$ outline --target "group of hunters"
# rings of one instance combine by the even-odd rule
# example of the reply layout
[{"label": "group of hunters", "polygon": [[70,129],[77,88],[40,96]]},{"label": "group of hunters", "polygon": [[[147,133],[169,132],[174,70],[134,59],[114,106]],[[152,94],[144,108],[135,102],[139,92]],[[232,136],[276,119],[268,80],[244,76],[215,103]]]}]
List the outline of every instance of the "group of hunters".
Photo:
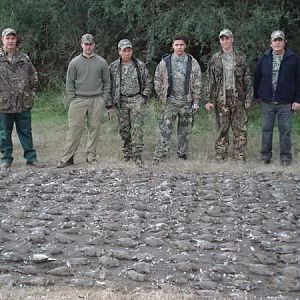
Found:
[{"label": "group of hunters", "polygon": [[[290,166],[292,161],[291,145],[292,113],[300,109],[300,63],[298,55],[286,46],[286,39],[283,31],[277,30],[271,33],[270,48],[262,55],[257,64],[253,84],[245,55],[233,48],[234,40],[233,33],[228,29],[224,29],[219,33],[220,51],[213,55],[208,64],[206,85],[202,85],[201,69],[196,59],[186,52],[187,40],[183,35],[174,36],[172,44],[173,53],[163,56],[156,69],[154,77],[154,87],[159,99],[163,103],[159,125],[159,135],[153,158],[154,166],[166,159],[170,146],[173,127],[177,121],[177,154],[179,159],[187,160],[192,116],[199,110],[199,105],[202,101],[207,112],[215,110],[218,134],[215,144],[215,157],[218,162],[226,161],[228,155],[229,131],[231,127],[233,138],[232,158],[237,161],[244,162],[247,142],[247,110],[252,106],[252,98],[261,103],[262,117],[262,138],[261,159],[266,164],[271,164],[273,130],[276,118],[278,123],[280,146],[280,161],[283,166]],[[88,132],[86,151],[86,161],[91,164],[97,161],[97,146],[99,138],[101,122],[107,112],[110,119],[115,111],[118,118],[119,130],[123,143],[124,161],[133,160],[138,167],[142,167],[143,133],[145,106],[151,94],[153,81],[145,64],[134,56],[132,43],[127,39],[122,39],[118,44],[119,58],[108,65],[105,59],[94,52],[95,44],[94,37],[87,33],[82,36],[81,41],[82,53],[70,61],[66,78],[66,93],[69,101],[68,120],[69,129],[67,133],[65,149],[57,167],[63,168],[74,164],[74,156],[80,144],[80,140],[86,127]],[[39,168],[45,165],[38,160],[33,144],[31,122],[31,111],[38,79],[36,70],[28,56],[17,49],[17,32],[11,28],[5,28],[2,33],[2,48],[0,48],[0,132],[1,170],[9,171],[13,161],[12,133],[14,125],[24,152],[26,165]]]}]

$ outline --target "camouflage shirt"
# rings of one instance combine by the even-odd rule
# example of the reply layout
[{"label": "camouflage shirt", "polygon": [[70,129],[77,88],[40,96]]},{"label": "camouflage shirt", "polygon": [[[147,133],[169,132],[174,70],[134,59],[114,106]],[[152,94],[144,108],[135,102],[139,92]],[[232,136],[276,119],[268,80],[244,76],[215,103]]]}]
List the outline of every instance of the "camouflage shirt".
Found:
[{"label": "camouflage shirt", "polygon": [[[192,68],[190,76],[189,87],[189,91],[186,97],[188,102],[193,102],[199,104],[201,97],[202,93],[201,74],[201,69],[197,61],[192,57]],[[163,103],[167,102],[168,89],[169,85],[168,78],[168,73],[166,64],[165,60],[162,59],[158,65],[155,72],[154,81],[154,86],[157,94],[159,98]],[[184,85],[184,78],[182,83]]]},{"label": "camouflage shirt", "polygon": [[283,54],[277,55],[274,53],[273,52],[272,67],[272,80],[273,94],[275,93],[277,85],[278,80],[278,76],[281,63],[281,62],[283,58]]},{"label": "camouflage shirt", "polygon": [[[130,79],[124,78],[124,72],[122,73],[123,66],[122,66],[120,58],[111,63],[109,67],[110,72],[111,84],[110,95],[109,99],[107,103],[107,107],[116,106],[118,107],[120,105],[120,101],[122,90],[122,85],[121,81],[123,82],[125,79],[125,83],[129,83]],[[139,60],[134,58],[137,67],[139,71],[141,80],[140,85],[138,91],[140,91],[142,96],[146,98],[150,96],[152,88],[152,79],[145,64]],[[124,91],[123,92],[128,95],[133,91]],[[138,76],[136,67],[136,72],[136,76]],[[121,79],[122,76],[122,81]],[[134,94],[136,93],[131,93]]]},{"label": "camouflage shirt", "polygon": [[187,102],[187,98],[185,94],[185,90],[184,86],[186,73],[188,58],[186,54],[179,57],[177,55],[173,54],[171,57],[172,79],[173,85],[172,83],[172,88],[171,93],[168,99],[172,102],[176,102],[176,103],[180,102],[184,103]]},{"label": "camouflage shirt", "polygon": [[234,57],[233,52],[229,52],[231,53],[223,53],[222,57],[222,61],[224,70],[225,80],[225,89],[228,90],[233,90],[234,88],[234,75],[235,61]]},{"label": "camouflage shirt", "polygon": [[25,54],[17,50],[10,59],[3,48],[0,48],[0,112],[9,113],[18,113],[31,108],[34,100],[34,93],[38,80],[36,70],[31,62],[30,58]]},{"label": "camouflage shirt", "polygon": [[126,95],[133,95],[139,92],[139,88],[138,75],[136,68],[132,61],[127,64],[122,64],[122,68],[121,69],[122,73],[121,78],[122,76],[121,85],[121,94]]},{"label": "camouflage shirt", "polygon": [[[225,89],[224,76],[224,72],[223,68],[222,57],[223,51],[219,51],[219,52],[212,56],[209,62],[207,72],[207,76],[205,96],[205,101],[215,103],[225,103],[226,96],[224,93]],[[235,98],[239,100],[244,102],[251,103],[253,96],[253,90],[252,83],[249,66],[246,61],[246,57],[235,50],[233,53],[235,58],[234,71],[234,86]]]}]

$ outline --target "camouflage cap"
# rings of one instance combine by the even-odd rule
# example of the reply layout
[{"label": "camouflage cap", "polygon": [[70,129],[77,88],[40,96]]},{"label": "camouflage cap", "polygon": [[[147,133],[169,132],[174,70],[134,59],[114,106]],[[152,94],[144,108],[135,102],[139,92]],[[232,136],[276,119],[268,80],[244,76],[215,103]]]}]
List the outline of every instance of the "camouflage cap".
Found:
[{"label": "camouflage cap", "polygon": [[219,38],[221,38],[221,36],[223,36],[232,37],[233,39],[233,34],[231,30],[227,29],[223,29],[219,34]]},{"label": "camouflage cap", "polygon": [[94,43],[94,37],[90,34],[86,33],[88,34],[84,34],[81,39],[81,43],[90,43],[88,44]]},{"label": "camouflage cap", "polygon": [[285,38],[285,36],[283,32],[284,31],[278,30],[274,31],[273,31],[271,35],[271,41],[275,40],[275,39],[279,38],[284,40]]},{"label": "camouflage cap", "polygon": [[118,44],[118,48],[123,49],[128,48],[132,48],[132,43],[127,39],[123,39],[121,40],[120,40]]},{"label": "camouflage cap", "polygon": [[17,35],[15,30],[11,28],[7,28],[3,30],[2,33],[2,37],[12,34],[15,35]]}]

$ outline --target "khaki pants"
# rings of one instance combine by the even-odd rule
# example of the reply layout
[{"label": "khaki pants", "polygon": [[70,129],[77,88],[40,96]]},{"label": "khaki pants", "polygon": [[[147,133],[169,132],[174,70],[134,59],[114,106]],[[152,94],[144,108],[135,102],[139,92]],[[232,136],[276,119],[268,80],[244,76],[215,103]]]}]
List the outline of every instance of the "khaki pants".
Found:
[{"label": "khaki pants", "polygon": [[95,97],[77,97],[71,101],[69,108],[68,114],[69,126],[69,130],[67,134],[65,151],[64,152],[61,161],[65,162],[72,158],[75,154],[80,144],[80,142],[85,126],[87,126],[88,132],[88,137],[86,150],[87,154],[87,161],[91,161],[96,159],[96,150],[98,143],[99,139],[100,123],[103,119],[104,116],[105,104],[102,96],[97,96]]}]

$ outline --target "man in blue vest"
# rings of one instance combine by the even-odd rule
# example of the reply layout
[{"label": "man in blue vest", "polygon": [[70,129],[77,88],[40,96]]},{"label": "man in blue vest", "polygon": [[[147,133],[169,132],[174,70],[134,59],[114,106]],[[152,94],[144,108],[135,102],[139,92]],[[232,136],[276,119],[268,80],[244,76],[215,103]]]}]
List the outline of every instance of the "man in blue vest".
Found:
[{"label": "man in blue vest", "polygon": [[188,145],[190,137],[191,127],[193,114],[198,110],[201,93],[201,70],[197,61],[190,55],[186,53],[187,39],[185,36],[179,35],[174,37],[172,47],[175,52],[163,58],[156,69],[154,80],[154,84],[156,92],[163,105],[159,127],[160,131],[158,142],[156,146],[153,161],[156,166],[161,160],[165,159],[169,150],[172,132],[176,119],[178,119],[177,128],[177,135],[178,141],[177,150],[177,154],[180,159],[186,160],[188,152]]},{"label": "man in blue vest", "polygon": [[261,100],[262,120],[262,143],[261,158],[265,164],[270,164],[272,156],[272,145],[273,131],[276,117],[277,115],[280,143],[280,158],[282,166],[288,166],[292,163],[291,142],[291,137],[292,121],[293,111],[300,110],[300,61],[298,55],[294,53],[291,49],[286,48],[286,42],[284,33],[280,30],[276,30],[271,35],[271,48],[264,53],[258,62],[255,74],[254,87],[255,98]]}]

